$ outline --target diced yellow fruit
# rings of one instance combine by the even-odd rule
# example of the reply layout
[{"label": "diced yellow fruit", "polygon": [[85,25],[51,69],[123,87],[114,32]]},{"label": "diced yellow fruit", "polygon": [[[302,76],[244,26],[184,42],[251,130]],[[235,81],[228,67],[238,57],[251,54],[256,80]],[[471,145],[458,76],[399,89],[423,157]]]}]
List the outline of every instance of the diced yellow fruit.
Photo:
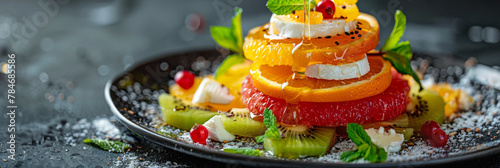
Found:
[{"label": "diced yellow fruit", "polygon": [[[296,11],[292,14],[287,15],[291,20],[295,22],[302,23],[304,22],[304,11],[302,10],[298,10],[300,11]],[[311,24],[317,24],[322,23],[323,17],[321,12],[312,11],[310,14],[311,14]]]},{"label": "diced yellow fruit", "polygon": [[357,18],[360,14],[358,7],[355,5],[337,5],[336,3],[336,10],[334,14],[333,18],[340,19],[345,19],[346,22],[352,21]]},{"label": "diced yellow fruit", "polygon": [[[459,89],[453,89],[450,84],[446,83],[441,83],[443,84],[437,84],[430,87],[429,89],[432,90],[436,91],[439,95],[443,97],[443,98],[446,103],[445,108],[445,116],[449,118],[452,114],[461,110],[460,105],[460,103],[463,103],[472,104],[473,100],[470,96]],[[467,100],[463,101],[465,100],[460,101],[461,98]],[[465,109],[469,107],[465,107],[461,109]]]}]

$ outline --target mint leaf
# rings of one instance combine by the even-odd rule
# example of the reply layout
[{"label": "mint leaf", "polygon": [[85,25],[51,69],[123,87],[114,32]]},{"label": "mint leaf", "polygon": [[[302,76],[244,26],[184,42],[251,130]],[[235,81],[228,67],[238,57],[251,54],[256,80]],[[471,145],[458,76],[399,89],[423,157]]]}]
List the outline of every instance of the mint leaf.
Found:
[{"label": "mint leaf", "polygon": [[355,150],[351,151],[344,152],[340,155],[340,159],[346,162],[347,162],[347,158],[356,153],[358,151],[353,151]]},{"label": "mint leaf", "polygon": [[377,152],[377,147],[374,145],[372,145],[368,147],[367,150],[364,155],[363,158],[368,161],[372,162],[376,162],[378,157],[379,156],[375,153]]},{"label": "mint leaf", "polygon": [[417,74],[412,68],[409,60],[404,56],[398,53],[391,51],[387,51],[384,57],[382,57],[386,60],[390,61],[393,66],[399,73],[403,74],[407,74],[413,77],[414,80],[418,83],[420,87],[420,91],[423,90],[423,86],[422,86],[419,78]]},{"label": "mint leaf", "polygon": [[115,141],[111,141],[99,139],[90,139],[88,138],[84,140],[83,143],[90,144],[97,146],[104,150],[107,150],[111,152],[119,152],[121,153],[125,151],[125,149],[131,148],[130,147],[130,145],[126,143]]},{"label": "mint leaf", "polygon": [[377,153],[378,152],[377,156],[378,154],[378,160],[376,161],[381,162],[385,162],[387,158],[387,152],[382,148],[378,148],[378,149]]},{"label": "mint leaf", "polygon": [[392,51],[399,54],[403,56],[409,60],[412,58],[412,50],[409,41],[405,41],[397,44],[395,48],[391,49],[391,51]]},{"label": "mint leaf", "polygon": [[277,120],[271,109],[266,108],[263,113],[264,117],[264,123],[268,129],[265,132],[266,137],[268,138],[277,139],[281,139],[280,131],[279,130],[276,123],[277,121]]},{"label": "mint leaf", "polygon": [[[268,1],[266,4],[266,5],[272,13],[279,15],[284,15],[292,13],[294,11],[303,10],[304,8],[304,0],[268,0]],[[316,2],[313,0],[312,0],[310,6],[310,8],[312,8],[316,6]]]},{"label": "mint leaf", "polygon": [[242,53],[243,40],[241,24],[241,15],[243,11],[240,7],[235,7],[235,16],[233,16],[230,28],[221,26],[211,26],[210,28],[210,32],[213,39],[222,47],[228,49],[241,55],[243,55]]},{"label": "mint leaf", "polygon": [[230,50],[234,52],[241,53],[242,51],[241,47],[237,46],[237,41],[232,32],[231,28],[229,28],[221,26],[211,26],[210,29],[211,35],[214,40],[222,47]]},{"label": "mint leaf", "polygon": [[265,133],[264,135],[262,135],[255,137],[257,143],[263,143],[266,137]]},{"label": "mint leaf", "polygon": [[238,54],[229,55],[221,64],[216,71],[215,76],[216,81],[217,77],[225,73],[231,66],[244,62],[245,58],[244,58],[242,49],[243,43],[243,39],[241,23],[241,15],[243,11],[240,7],[235,7],[235,16],[233,16],[230,28],[221,26],[210,26],[210,30],[212,38],[222,47],[230,50]]},{"label": "mint leaf", "polygon": [[402,11],[397,10],[395,14],[395,24],[391,34],[384,44],[385,45],[381,47],[381,51],[387,52],[383,59],[389,60],[393,66],[399,73],[403,74],[407,74],[413,77],[415,81],[420,85],[420,91],[423,90],[420,80],[416,72],[412,69],[409,61],[412,56],[412,52],[411,47],[409,41],[399,42],[404,33],[406,24],[406,17]]},{"label": "mint leaf", "polygon": [[348,123],[347,126],[346,132],[348,133],[348,137],[359,147],[364,144],[366,144],[370,145],[371,143],[371,139],[367,134],[361,125],[354,123]]},{"label": "mint leaf", "polygon": [[236,54],[232,54],[234,55],[230,55],[224,59],[224,60],[219,66],[215,73],[214,78],[217,80],[218,77],[223,74],[234,65],[242,63],[245,61],[245,58],[240,55]]},{"label": "mint leaf", "polygon": [[382,52],[383,51],[386,51],[396,47],[396,46],[400,40],[404,33],[406,24],[406,17],[402,11],[398,10],[397,10],[395,14],[395,24],[392,32],[388,39],[386,39],[386,41],[383,47],[381,47]]},{"label": "mint leaf", "polygon": [[258,136],[257,135],[256,140],[258,143],[262,143],[267,138],[273,139],[277,139],[281,140],[281,134],[276,124],[277,120],[275,116],[269,108],[266,108],[263,112],[264,119],[263,122],[267,128],[264,135]]},{"label": "mint leaf", "polygon": [[[353,153],[342,159],[343,161],[347,162],[351,162],[356,160],[360,158],[362,154],[363,153],[357,150],[355,151],[353,151]],[[348,152],[350,152],[349,150]],[[346,153],[345,151],[344,153]]]},{"label": "mint leaf", "polygon": [[234,50],[233,51],[235,52],[242,53],[243,39],[241,21],[241,14],[243,11],[244,10],[238,7],[235,7],[235,15],[232,19],[231,25],[231,29],[233,36],[235,39],[236,45],[240,51],[239,52]]},{"label": "mint leaf", "polygon": [[225,152],[239,154],[253,156],[262,156],[263,152],[262,151],[258,149],[244,148],[225,148],[223,151]]}]

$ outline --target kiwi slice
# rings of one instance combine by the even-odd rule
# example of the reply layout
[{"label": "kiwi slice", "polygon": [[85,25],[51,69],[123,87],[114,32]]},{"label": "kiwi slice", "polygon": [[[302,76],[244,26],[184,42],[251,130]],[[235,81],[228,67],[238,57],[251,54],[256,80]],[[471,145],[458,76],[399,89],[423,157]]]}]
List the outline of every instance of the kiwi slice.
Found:
[{"label": "kiwi slice", "polygon": [[423,89],[423,90],[419,92],[419,86],[417,85],[412,87],[410,91],[410,104],[407,112],[409,117],[409,123],[408,127],[413,128],[417,131],[419,131],[422,124],[429,120],[434,121],[441,125],[445,119],[444,109],[445,103],[442,97],[437,93],[433,91],[427,89]]},{"label": "kiwi slice", "polygon": [[409,119],[408,114],[404,113],[399,116],[393,119],[384,121],[370,123],[364,124],[362,125],[364,129],[373,128],[378,129],[379,127],[394,128],[403,128],[408,127],[409,123]]},{"label": "kiwi slice", "polygon": [[266,138],[263,144],[265,149],[271,153],[275,156],[284,158],[293,159],[310,156],[319,156],[324,155],[330,150],[333,145],[335,141],[335,128],[331,127],[314,127],[300,126],[288,127],[279,125],[278,127],[281,131],[282,139],[272,139]]},{"label": "kiwi slice", "polygon": [[392,128],[397,132],[395,133],[403,134],[404,138],[404,141],[409,141],[412,136],[413,136],[414,130],[413,128]]},{"label": "kiwi slice", "polygon": [[263,122],[254,120],[251,116],[251,115],[250,111],[246,108],[233,108],[230,112],[225,115],[222,116],[222,120],[224,127],[228,132],[233,134],[236,135],[247,137],[255,137],[261,135],[263,135],[267,129]]},{"label": "kiwi slice", "polygon": [[159,98],[159,104],[161,108],[163,116],[163,121],[169,125],[185,130],[190,130],[196,122],[198,124],[203,124],[211,118],[220,113],[210,111],[196,107],[187,105],[183,103],[182,99],[174,97],[168,94],[162,94]]}]

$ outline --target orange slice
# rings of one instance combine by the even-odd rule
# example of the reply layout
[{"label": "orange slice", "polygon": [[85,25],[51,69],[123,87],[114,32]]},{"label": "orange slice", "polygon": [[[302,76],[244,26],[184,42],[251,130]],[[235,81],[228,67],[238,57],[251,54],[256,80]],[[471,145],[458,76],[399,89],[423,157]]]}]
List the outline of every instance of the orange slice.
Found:
[{"label": "orange slice", "polygon": [[[370,71],[362,77],[353,79],[341,80],[326,80],[309,78],[303,83],[311,83],[315,86],[313,88],[295,87],[290,88],[292,93],[301,93],[300,102],[339,102],[356,100],[376,95],[382,93],[391,84],[391,64],[380,57],[368,57],[368,61],[370,65]],[[283,99],[282,85],[293,73],[290,66],[273,66],[253,64],[250,71],[254,86],[260,91],[265,94],[273,97]]]},{"label": "orange slice", "polygon": [[[316,49],[311,56],[311,63],[319,63],[336,65],[346,63],[351,63],[362,59],[361,54],[362,55],[373,49],[378,45],[379,37],[379,26],[377,21],[373,16],[363,13],[357,18],[359,30],[354,30],[352,35],[348,35],[344,34],[340,35],[333,35],[329,37],[318,38],[312,39],[312,43],[316,45]],[[273,66],[278,65],[292,65],[292,51],[295,45],[300,43],[302,39],[294,39],[272,40],[264,37],[268,30],[268,23],[266,25],[254,28],[249,31],[249,35],[245,39],[243,49],[245,57],[259,64],[264,64]]]}]

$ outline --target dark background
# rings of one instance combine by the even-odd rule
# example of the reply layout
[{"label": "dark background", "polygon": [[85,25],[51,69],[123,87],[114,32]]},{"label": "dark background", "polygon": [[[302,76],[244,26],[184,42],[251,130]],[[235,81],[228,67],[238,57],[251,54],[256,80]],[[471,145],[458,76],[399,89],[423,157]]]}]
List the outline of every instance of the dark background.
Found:
[{"label": "dark background", "polygon": [[[60,124],[76,125],[82,119],[86,119],[90,122],[100,117],[108,118],[112,115],[104,99],[103,92],[105,83],[129,66],[141,60],[146,60],[160,53],[171,53],[181,51],[193,51],[198,49],[215,48],[215,44],[208,32],[208,25],[229,25],[233,6],[243,7],[242,21],[244,35],[251,28],[268,22],[271,14],[265,6],[265,0],[202,0],[168,1],[152,0],[147,1],[131,0],[99,1],[95,0],[25,1],[0,0],[0,62],[5,62],[8,54],[16,53],[16,103],[19,107],[16,116],[17,163],[7,159],[6,144],[9,134],[6,130],[9,121],[7,114],[7,86],[6,75],[0,74],[0,167],[12,167],[16,165],[22,167],[102,167],[113,166],[117,157],[126,155],[106,152],[82,144],[68,145],[64,137],[82,131],[71,129],[54,129]],[[402,40],[410,40],[414,51],[442,57],[455,57],[463,60],[474,56],[480,63],[492,66],[500,65],[499,53],[500,49],[500,9],[500,2],[481,0],[472,1],[458,0],[361,0],[357,3],[361,11],[376,16],[381,26],[380,38],[386,39],[393,27],[393,14],[395,9],[402,9],[408,19],[407,30]],[[146,161],[127,160],[127,162],[141,162],[142,166],[153,165],[175,166],[174,162],[183,165],[199,167],[237,167],[238,165],[206,161],[168,150],[146,142],[141,142],[145,148],[134,154]],[[493,156],[475,162],[459,163],[454,167],[466,166],[471,167],[480,163],[487,167],[499,167],[499,156]],[[91,128],[85,137],[77,137],[78,142],[93,135]],[[129,133],[118,122],[118,125],[126,138]],[[201,26],[197,26],[199,17],[203,20]],[[149,154],[142,150],[155,149]],[[44,5],[52,2],[58,5]]]}]

